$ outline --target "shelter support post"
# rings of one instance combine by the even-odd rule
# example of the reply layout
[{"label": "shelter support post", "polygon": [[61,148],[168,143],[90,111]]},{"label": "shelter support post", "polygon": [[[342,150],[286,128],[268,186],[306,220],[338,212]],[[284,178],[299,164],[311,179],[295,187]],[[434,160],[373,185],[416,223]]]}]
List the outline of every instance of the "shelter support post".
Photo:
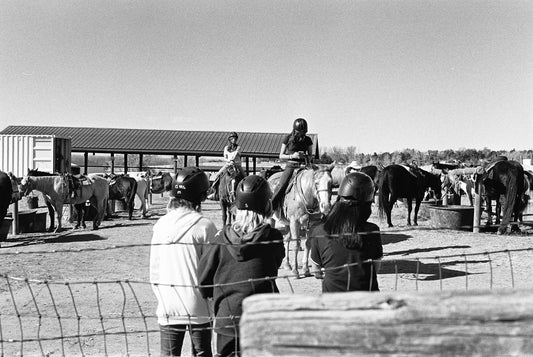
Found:
[{"label": "shelter support post", "polygon": [[188,155],[184,155],[184,165],[182,166],[187,167]]},{"label": "shelter support post", "polygon": [[254,156],[252,160],[253,160],[253,173],[254,175],[257,174],[257,158]]},{"label": "shelter support post", "polygon": [[143,154],[141,154],[143,153],[139,154],[139,171],[142,172],[143,170]]},{"label": "shelter support post", "polygon": [[84,152],[84,173],[82,174],[87,175],[88,171],[88,152]]},{"label": "shelter support post", "polygon": [[[178,166],[178,158],[177,154],[174,154],[173,158],[174,172],[176,174],[177,174]],[[152,203],[151,201],[150,204]]]},{"label": "shelter support post", "polygon": [[115,170],[115,158],[114,153],[111,153],[111,174],[114,174]]},{"label": "shelter support post", "polygon": [[127,174],[128,172],[128,154],[126,153],[124,153],[124,174]]},{"label": "shelter support post", "polygon": [[195,157],[195,166],[198,167],[200,166],[199,161],[199,157],[197,154]]},{"label": "shelter support post", "polygon": [[249,161],[249,157],[247,155],[246,158],[246,174],[249,175],[250,173]]}]

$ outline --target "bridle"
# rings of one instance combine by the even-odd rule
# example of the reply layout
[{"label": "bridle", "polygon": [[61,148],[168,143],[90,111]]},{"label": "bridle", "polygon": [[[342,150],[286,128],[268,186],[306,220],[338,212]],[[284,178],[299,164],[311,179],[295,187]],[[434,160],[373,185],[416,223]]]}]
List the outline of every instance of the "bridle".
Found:
[{"label": "bridle", "polygon": [[[319,180],[315,180],[313,176],[313,197],[316,197],[316,201],[317,205],[313,204],[313,205],[308,204],[310,203],[306,199],[305,194],[303,191],[303,185],[301,185],[302,176],[299,177],[300,183],[300,189],[301,190],[297,191],[300,197],[304,203],[304,207],[307,214],[311,215],[320,213],[320,205],[322,201],[320,193],[323,192],[330,192],[329,187],[323,188],[319,188]],[[330,195],[328,193],[328,199],[330,199]]]}]

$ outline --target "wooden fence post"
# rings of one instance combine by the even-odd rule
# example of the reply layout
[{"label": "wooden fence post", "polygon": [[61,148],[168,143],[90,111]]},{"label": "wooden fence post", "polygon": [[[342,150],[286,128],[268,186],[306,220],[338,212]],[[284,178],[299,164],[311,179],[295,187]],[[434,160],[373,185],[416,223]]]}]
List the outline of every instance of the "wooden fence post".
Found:
[{"label": "wooden fence post", "polygon": [[533,355],[533,290],[510,290],[506,291],[467,291],[402,293],[396,292],[353,292],[326,294],[314,296],[268,294],[254,295],[244,300],[243,307],[244,312],[240,322],[240,335],[241,349],[243,357],[256,356],[360,356],[393,355],[440,356]]}]

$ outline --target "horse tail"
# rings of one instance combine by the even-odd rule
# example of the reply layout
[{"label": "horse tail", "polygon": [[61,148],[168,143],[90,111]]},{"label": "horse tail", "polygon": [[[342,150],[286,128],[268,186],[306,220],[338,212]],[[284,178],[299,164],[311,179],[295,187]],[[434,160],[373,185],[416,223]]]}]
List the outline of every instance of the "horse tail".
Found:
[{"label": "horse tail", "polygon": [[388,191],[387,187],[389,179],[387,174],[384,171],[383,173],[380,180],[379,179],[378,196],[378,215],[380,219],[383,219],[385,211],[385,200],[387,195],[388,197]]},{"label": "horse tail", "polygon": [[507,187],[505,193],[505,206],[502,213],[503,214],[502,223],[505,226],[510,223],[512,215],[515,211],[516,206],[518,197],[522,195],[523,187],[523,180],[524,174],[516,171],[520,170],[514,170],[508,174],[508,178]]},{"label": "horse tail", "polygon": [[132,185],[130,194],[129,192],[129,197],[127,197],[127,203],[130,204],[134,201],[136,193],[137,193],[137,181],[134,179],[130,180],[130,181]]}]

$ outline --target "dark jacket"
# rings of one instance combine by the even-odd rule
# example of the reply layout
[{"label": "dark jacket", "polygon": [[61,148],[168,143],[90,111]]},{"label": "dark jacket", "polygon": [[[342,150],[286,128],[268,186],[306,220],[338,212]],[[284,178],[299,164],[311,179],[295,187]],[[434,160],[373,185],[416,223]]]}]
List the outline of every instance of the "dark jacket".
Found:
[{"label": "dark jacket", "polygon": [[326,268],[322,285],[323,292],[364,291],[378,291],[377,273],[371,262],[361,263],[371,259],[376,260],[381,259],[383,255],[383,249],[378,226],[367,221],[358,233],[360,239],[360,243],[355,243],[356,239],[345,238],[341,239],[328,236],[322,225],[316,227],[312,232],[311,236],[314,237],[311,241],[310,257],[312,261],[320,267]]},{"label": "dark jacket", "polygon": [[[251,282],[247,279],[260,279],[266,277],[277,277],[278,270],[285,255],[281,232],[266,224],[259,227],[254,231],[242,236],[233,230],[229,224],[215,236],[214,244],[209,246],[200,259],[199,268],[199,277],[200,291],[204,298],[212,297],[214,301],[215,323],[215,331],[220,334],[229,335],[238,335],[238,325],[242,311],[242,301],[248,296],[259,293],[268,293],[279,292],[274,279]],[[267,244],[252,244],[262,242]],[[275,243],[267,243],[272,241],[278,241]]]}]

